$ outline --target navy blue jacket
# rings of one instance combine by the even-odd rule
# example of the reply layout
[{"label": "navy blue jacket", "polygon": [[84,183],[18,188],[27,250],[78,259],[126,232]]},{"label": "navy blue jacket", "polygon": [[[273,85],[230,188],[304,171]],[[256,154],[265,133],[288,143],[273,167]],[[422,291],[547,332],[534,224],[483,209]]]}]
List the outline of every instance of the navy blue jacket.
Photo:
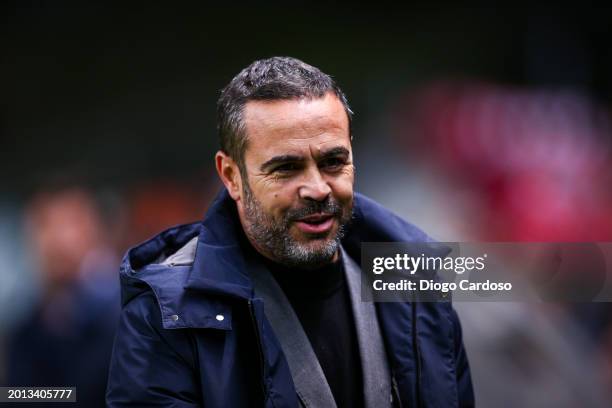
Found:
[{"label": "navy blue jacket", "polygon": [[[249,267],[238,244],[241,228],[233,200],[224,190],[212,204],[203,222],[171,228],[128,252],[121,265],[122,311],[112,356],[107,393],[108,406],[234,407],[253,406],[278,407],[298,407],[298,401],[289,368],[278,341],[264,315],[262,300],[255,298],[249,276]],[[397,404],[403,407],[468,407],[474,404],[470,373],[462,340],[459,320],[450,302],[424,303],[395,303],[376,303],[379,321],[394,381]],[[360,242],[394,242],[430,241],[423,232],[362,195],[355,193],[354,218],[342,243],[349,255],[356,261],[360,260]],[[168,263],[166,259],[196,237],[192,255]]]}]

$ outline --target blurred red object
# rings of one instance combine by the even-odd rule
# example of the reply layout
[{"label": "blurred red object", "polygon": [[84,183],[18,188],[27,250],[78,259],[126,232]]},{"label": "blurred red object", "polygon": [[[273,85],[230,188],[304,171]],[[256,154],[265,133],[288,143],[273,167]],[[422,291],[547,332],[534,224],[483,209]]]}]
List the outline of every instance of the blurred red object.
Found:
[{"label": "blurred red object", "polygon": [[471,193],[479,211],[468,216],[476,217],[474,234],[483,240],[512,241],[556,241],[611,240],[612,236],[612,163],[609,150],[612,137],[610,114],[577,92],[522,89],[479,83],[440,82],[426,87],[402,100],[395,116],[394,130],[404,148],[422,164],[441,168],[454,183],[462,183]]}]

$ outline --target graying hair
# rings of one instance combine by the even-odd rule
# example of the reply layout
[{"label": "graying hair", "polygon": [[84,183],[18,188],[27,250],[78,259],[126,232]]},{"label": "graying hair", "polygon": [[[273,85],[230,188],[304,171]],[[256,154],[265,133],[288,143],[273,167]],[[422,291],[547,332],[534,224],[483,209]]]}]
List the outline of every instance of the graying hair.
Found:
[{"label": "graying hair", "polygon": [[246,175],[243,161],[248,141],[243,116],[244,107],[248,101],[261,100],[282,100],[306,98],[322,98],[326,93],[331,92],[337,97],[343,105],[348,118],[350,133],[353,113],[348,104],[346,96],[332,78],[318,69],[295,58],[289,57],[273,57],[267,59],[257,60],[237,74],[223,90],[217,103],[217,127],[221,150],[230,156],[238,165],[242,174]]}]

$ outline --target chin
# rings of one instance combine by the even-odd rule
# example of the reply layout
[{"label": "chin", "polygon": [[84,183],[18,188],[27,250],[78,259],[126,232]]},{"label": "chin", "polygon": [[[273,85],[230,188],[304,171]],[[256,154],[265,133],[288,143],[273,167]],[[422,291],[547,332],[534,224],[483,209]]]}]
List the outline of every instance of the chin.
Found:
[{"label": "chin", "polygon": [[335,235],[328,234],[327,236],[303,241],[296,241],[301,247],[311,252],[324,252],[326,248],[333,244],[335,239],[331,237],[335,237]]}]

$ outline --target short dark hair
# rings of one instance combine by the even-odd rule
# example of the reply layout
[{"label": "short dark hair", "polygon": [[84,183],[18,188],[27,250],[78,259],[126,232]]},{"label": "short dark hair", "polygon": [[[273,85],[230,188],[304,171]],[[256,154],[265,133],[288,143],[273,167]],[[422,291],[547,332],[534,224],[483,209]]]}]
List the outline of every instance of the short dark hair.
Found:
[{"label": "short dark hair", "polygon": [[217,127],[221,150],[237,162],[242,172],[246,173],[243,161],[248,142],[243,117],[244,107],[248,101],[259,100],[280,100],[306,98],[322,98],[326,93],[331,92],[340,100],[344,107],[349,121],[349,132],[351,132],[352,112],[348,104],[346,96],[332,78],[317,68],[293,57],[272,57],[255,61],[236,75],[222,91],[217,104]]}]

